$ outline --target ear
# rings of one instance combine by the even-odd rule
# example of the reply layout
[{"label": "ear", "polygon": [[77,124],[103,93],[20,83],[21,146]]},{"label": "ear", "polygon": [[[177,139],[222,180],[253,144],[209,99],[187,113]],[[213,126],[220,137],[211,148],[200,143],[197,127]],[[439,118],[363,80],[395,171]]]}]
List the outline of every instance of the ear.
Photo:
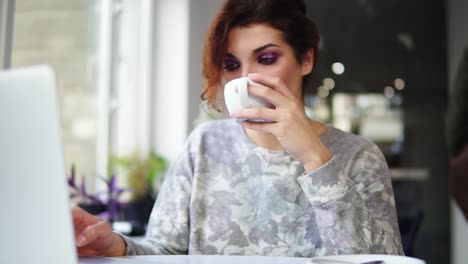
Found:
[{"label": "ear", "polygon": [[301,67],[301,72],[303,76],[308,74],[311,73],[312,70],[314,65],[314,52],[312,48],[310,48],[303,56]]}]

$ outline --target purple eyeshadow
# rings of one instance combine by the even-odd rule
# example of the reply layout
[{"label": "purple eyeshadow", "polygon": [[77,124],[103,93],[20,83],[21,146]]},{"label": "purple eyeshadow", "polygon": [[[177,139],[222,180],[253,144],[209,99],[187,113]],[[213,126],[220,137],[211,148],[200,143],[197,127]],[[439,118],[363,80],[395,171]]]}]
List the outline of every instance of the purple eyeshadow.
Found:
[{"label": "purple eyeshadow", "polygon": [[279,54],[272,52],[268,52],[270,53],[264,53],[258,56],[258,62],[267,65],[272,64],[277,61],[278,55]]},{"label": "purple eyeshadow", "polygon": [[223,62],[223,68],[229,71],[232,71],[239,67],[239,62],[237,60],[229,58],[225,58]]},{"label": "purple eyeshadow", "polygon": [[275,53],[267,53],[263,54],[259,57],[264,58],[276,58],[277,56],[277,54]]}]

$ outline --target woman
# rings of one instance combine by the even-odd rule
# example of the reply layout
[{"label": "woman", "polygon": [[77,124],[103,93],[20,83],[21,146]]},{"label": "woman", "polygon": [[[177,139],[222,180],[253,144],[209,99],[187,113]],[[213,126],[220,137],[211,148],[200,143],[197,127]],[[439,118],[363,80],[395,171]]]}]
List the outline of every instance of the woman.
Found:
[{"label": "woman", "polygon": [[[207,83],[201,97],[216,108],[216,98],[222,83],[245,75],[262,86],[249,87],[249,93],[263,98],[274,105],[275,109],[259,108],[245,109],[233,114],[231,119],[208,122],[196,128],[189,137],[184,150],[168,172],[165,181],[151,215],[146,239],[139,243],[112,232],[108,224],[99,221],[78,209],[73,210],[79,253],[89,255],[180,254],[230,254],[309,257],[323,255],[365,253],[402,254],[401,245],[388,169],[383,156],[377,147],[370,141],[311,120],[305,116],[302,100],[303,84],[312,71],[317,54],[318,36],[314,23],[305,15],[304,1],[278,0],[228,0],[217,15],[209,32],[203,56],[203,71]],[[269,120],[263,123],[247,122],[236,122],[237,118]]]}]

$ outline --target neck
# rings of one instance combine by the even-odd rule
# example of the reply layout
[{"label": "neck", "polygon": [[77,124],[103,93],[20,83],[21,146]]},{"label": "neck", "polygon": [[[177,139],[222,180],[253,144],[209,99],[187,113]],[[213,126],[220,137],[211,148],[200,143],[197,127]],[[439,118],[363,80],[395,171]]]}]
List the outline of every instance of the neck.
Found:
[{"label": "neck", "polygon": [[[284,150],[283,147],[275,136],[269,133],[251,129],[244,128],[245,132],[252,142],[258,146],[271,150]],[[327,126],[315,121],[310,120],[314,130],[319,138],[323,134],[328,130]]]},{"label": "neck", "polygon": [[269,133],[264,132],[246,128],[245,131],[250,140],[258,146],[271,150],[284,150],[284,149],[275,136]]}]

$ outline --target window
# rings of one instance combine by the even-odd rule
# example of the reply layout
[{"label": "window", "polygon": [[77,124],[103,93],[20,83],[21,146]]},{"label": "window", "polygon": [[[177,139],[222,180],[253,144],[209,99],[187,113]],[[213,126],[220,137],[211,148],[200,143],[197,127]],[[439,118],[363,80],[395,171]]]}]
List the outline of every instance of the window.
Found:
[{"label": "window", "polygon": [[16,1],[13,36],[12,57],[12,68],[36,64],[50,64],[55,70],[58,82],[66,166],[68,168],[75,164],[79,175],[86,175],[88,189],[100,188],[96,175],[106,176],[109,153],[124,154],[135,149],[149,150],[150,106],[151,80],[150,76],[151,64],[151,45],[152,1],[118,0],[71,0],[67,1],[57,0],[40,1],[32,0]]},{"label": "window", "polygon": [[12,31],[13,21],[14,1],[10,0],[0,0],[0,69],[9,68],[11,61],[11,37]]}]

